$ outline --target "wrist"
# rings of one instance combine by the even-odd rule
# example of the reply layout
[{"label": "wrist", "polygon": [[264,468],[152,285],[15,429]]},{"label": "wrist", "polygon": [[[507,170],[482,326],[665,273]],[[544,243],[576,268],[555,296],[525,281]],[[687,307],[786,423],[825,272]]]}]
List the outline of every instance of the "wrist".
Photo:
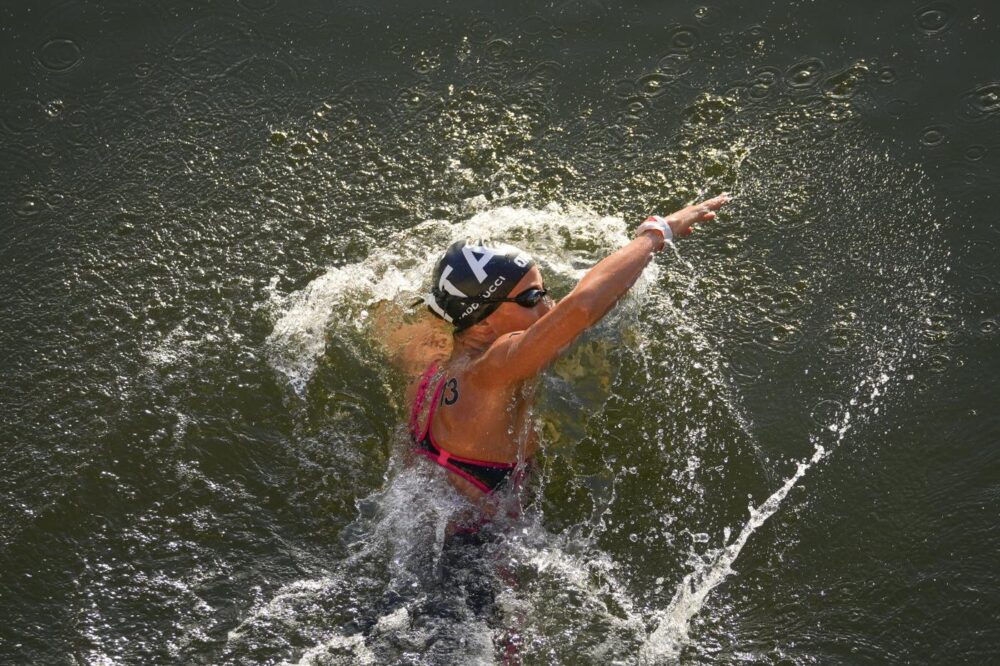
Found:
[{"label": "wrist", "polygon": [[637,228],[636,233],[637,236],[644,233],[651,232],[655,235],[659,236],[661,240],[659,250],[662,250],[667,241],[672,240],[673,236],[672,230],[666,219],[659,216],[650,216]]}]

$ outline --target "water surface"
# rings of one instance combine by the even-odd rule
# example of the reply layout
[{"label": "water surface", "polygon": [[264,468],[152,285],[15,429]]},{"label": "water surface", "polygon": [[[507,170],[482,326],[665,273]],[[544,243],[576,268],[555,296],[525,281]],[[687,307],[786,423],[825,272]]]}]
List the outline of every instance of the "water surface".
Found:
[{"label": "water surface", "polygon": [[[491,663],[519,657],[525,663],[983,663],[997,652],[997,448],[998,218],[992,204],[1000,182],[998,12],[989,2],[892,2],[843,7],[798,2],[429,4],[244,0],[224,3],[13,3],[0,10],[0,235],[2,510],[0,521],[0,655],[5,663]],[[554,291],[561,295],[644,217],[722,190],[737,195],[720,219],[660,257],[628,299],[544,376],[537,416],[545,447],[522,520],[500,526],[481,544],[444,543],[443,528],[457,503],[435,468],[406,466],[401,378],[388,367],[371,323],[379,316],[405,317],[437,254],[452,238],[482,236],[522,245],[537,256]]]}]

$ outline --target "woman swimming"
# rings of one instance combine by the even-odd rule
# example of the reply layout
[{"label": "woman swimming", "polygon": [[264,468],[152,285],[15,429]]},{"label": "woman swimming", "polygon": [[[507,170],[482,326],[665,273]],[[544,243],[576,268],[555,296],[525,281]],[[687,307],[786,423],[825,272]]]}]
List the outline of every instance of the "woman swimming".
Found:
[{"label": "woman swimming", "polygon": [[600,320],[632,286],[655,254],[663,249],[667,240],[689,235],[694,224],[711,220],[730,197],[724,194],[683,209],[665,218],[652,217],[637,228],[636,238],[595,265],[563,300],[556,303],[548,296],[542,274],[529,255],[509,245],[482,246],[460,241],[450,246],[438,262],[433,275],[432,288],[425,301],[431,311],[454,328],[450,355],[438,336],[432,344],[407,336],[408,350],[398,355],[415,376],[422,367],[421,377],[412,382],[407,395],[411,408],[410,430],[415,452],[446,468],[452,485],[478,505],[499,489],[516,486],[540,445],[529,415],[535,387],[533,380],[583,332]]}]

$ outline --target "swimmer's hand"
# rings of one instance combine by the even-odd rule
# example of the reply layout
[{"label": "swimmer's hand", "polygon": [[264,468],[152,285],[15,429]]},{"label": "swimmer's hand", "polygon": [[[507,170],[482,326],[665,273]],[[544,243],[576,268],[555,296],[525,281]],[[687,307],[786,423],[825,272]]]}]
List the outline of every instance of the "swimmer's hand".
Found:
[{"label": "swimmer's hand", "polygon": [[730,194],[724,193],[718,196],[684,208],[672,214],[665,219],[675,237],[684,237],[690,235],[694,224],[709,221],[716,217],[716,212],[725,204],[730,201]]}]

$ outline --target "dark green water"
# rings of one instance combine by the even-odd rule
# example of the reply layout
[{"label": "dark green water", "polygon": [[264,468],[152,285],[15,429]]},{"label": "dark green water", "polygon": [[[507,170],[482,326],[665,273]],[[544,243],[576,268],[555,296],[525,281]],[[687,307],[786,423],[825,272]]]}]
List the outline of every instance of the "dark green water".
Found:
[{"label": "dark green water", "polygon": [[[992,2],[769,3],[354,3],[247,1],[6,3],[0,10],[0,490],[0,662],[16,664],[500,663],[514,651],[524,663],[989,663],[1000,651],[998,387],[1000,119],[1000,11]],[[454,236],[483,234],[530,248],[560,294],[649,212],[667,212],[696,197],[725,190],[738,196],[720,220],[664,255],[630,299],[543,378],[538,417],[546,444],[526,515],[483,546],[442,546],[440,532],[456,502],[433,469],[405,465],[401,381],[386,365],[370,324],[385,298],[404,305],[418,292],[434,254]]]}]

